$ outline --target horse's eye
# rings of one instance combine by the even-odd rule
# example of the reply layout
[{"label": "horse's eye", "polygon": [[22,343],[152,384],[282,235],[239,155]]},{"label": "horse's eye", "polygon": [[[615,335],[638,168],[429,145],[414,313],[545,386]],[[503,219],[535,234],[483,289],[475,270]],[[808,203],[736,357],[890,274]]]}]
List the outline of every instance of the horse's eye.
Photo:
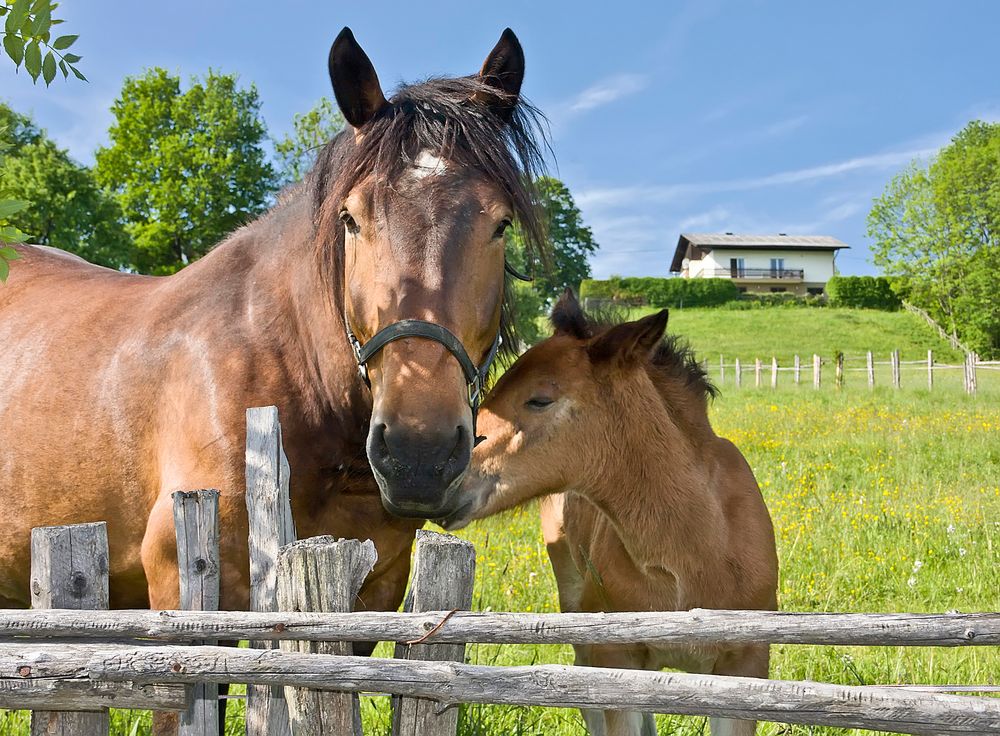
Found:
[{"label": "horse's eye", "polygon": [[526,405],[529,409],[536,410],[541,410],[546,408],[553,404],[555,400],[545,397],[536,397],[527,401]]},{"label": "horse's eye", "polygon": [[506,231],[511,225],[511,221],[506,219],[501,221],[493,235],[493,239],[498,239],[503,237]]},{"label": "horse's eye", "polygon": [[344,225],[348,232],[352,234],[358,234],[359,228],[356,222],[349,212],[345,209],[342,209],[339,215],[339,219]]}]

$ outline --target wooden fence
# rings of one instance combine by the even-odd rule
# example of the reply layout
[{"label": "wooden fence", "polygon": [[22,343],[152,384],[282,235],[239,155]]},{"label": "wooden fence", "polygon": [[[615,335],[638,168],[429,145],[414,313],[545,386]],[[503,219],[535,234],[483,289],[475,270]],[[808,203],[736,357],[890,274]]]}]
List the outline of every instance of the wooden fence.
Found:
[{"label": "wooden fence", "polygon": [[[961,364],[950,364],[936,361],[933,351],[928,350],[925,358],[917,360],[902,360],[900,350],[894,350],[887,356],[889,360],[877,360],[870,350],[865,355],[847,356],[841,352],[827,359],[813,353],[811,360],[812,387],[818,390],[822,386],[824,366],[833,366],[835,387],[843,389],[847,373],[862,373],[866,376],[868,388],[873,389],[876,385],[876,368],[883,365],[889,368],[889,385],[897,389],[903,386],[902,374],[905,369],[911,374],[919,373],[919,385],[931,390],[935,389],[935,374],[944,371],[962,371],[962,384],[966,393],[975,394],[978,389],[978,372],[983,371],[1000,371],[1000,361],[982,361],[976,353],[967,353]],[[790,382],[797,387],[808,379],[803,377],[803,359],[795,354],[791,365],[779,365],[777,358],[773,357],[766,364],[758,357],[751,365],[736,358],[729,364],[723,354],[719,356],[717,377],[719,385],[725,385],[729,381],[738,388],[748,383],[745,374],[752,372],[753,387],[760,388],[766,384],[772,389],[778,388],[780,383]],[[706,358],[702,365],[707,374],[711,370],[709,362]],[[789,374],[788,378],[778,381],[781,373]]]},{"label": "wooden fence", "polygon": [[[403,612],[352,612],[360,587],[377,560],[372,542],[321,537],[295,541],[288,497],[288,469],[274,407],[248,411],[247,503],[250,514],[252,611],[219,611],[218,493],[209,489],[173,495],[183,611],[108,611],[107,529],[103,523],[34,529],[32,536],[32,610],[0,610],[0,708],[32,709],[32,734],[65,733],[89,736],[108,734],[108,707],[178,711],[184,736],[215,736],[219,683],[247,684],[247,736],[361,734],[358,692],[393,695],[393,736],[455,736],[459,702],[616,709],[764,720],[921,734],[1000,733],[1000,699],[884,686],[851,686],[705,675],[554,666],[499,667],[464,664],[466,643],[657,644],[767,643],[894,646],[1000,646],[1000,614],[816,614],[746,611],[586,614],[470,613],[476,553],[470,544],[451,536],[418,532],[411,590]],[[350,641],[397,641],[393,660],[352,656]],[[214,641],[251,640],[252,649],[218,647]],[[992,688],[973,685],[959,690],[986,691]]]}]

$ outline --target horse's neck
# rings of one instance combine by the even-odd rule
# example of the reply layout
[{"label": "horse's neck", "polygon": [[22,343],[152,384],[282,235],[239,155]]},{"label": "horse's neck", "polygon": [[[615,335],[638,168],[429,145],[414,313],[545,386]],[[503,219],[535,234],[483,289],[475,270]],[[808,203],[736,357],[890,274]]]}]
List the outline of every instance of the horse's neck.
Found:
[{"label": "horse's neck", "polygon": [[[250,355],[255,345],[264,346],[269,359],[281,364],[282,377],[304,405],[300,408],[316,422],[323,422],[331,413],[347,423],[365,415],[364,397],[358,387],[356,370],[344,330],[342,313],[331,285],[334,277],[325,278],[316,250],[309,193],[303,186],[270,212],[241,229],[200,260],[179,273],[192,294],[204,294],[245,331]],[[220,315],[206,314],[206,319],[220,319]]]}]

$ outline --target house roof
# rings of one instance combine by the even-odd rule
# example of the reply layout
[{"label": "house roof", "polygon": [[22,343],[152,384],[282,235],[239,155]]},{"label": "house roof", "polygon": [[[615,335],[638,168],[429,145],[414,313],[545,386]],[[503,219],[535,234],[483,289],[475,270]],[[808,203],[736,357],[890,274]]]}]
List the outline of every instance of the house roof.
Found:
[{"label": "house roof", "polygon": [[772,234],[759,235],[751,234],[736,234],[728,233],[682,233],[679,238],[671,266],[671,272],[678,272],[682,270],[684,258],[690,246],[696,246],[702,250],[709,251],[715,248],[721,248],[737,250],[752,250],[757,249],[799,251],[834,251],[850,247],[832,236]]}]

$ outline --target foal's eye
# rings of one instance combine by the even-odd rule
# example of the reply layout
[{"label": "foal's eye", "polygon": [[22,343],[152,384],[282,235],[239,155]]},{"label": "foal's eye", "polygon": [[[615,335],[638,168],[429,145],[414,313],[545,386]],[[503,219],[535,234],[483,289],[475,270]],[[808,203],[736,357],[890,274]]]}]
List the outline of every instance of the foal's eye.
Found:
[{"label": "foal's eye", "polygon": [[348,211],[345,209],[340,211],[339,218],[344,225],[346,230],[352,234],[357,234],[359,230],[357,223]]},{"label": "foal's eye", "polygon": [[494,233],[493,236],[494,239],[499,239],[503,237],[506,231],[511,225],[511,221],[506,219],[501,221]]},{"label": "foal's eye", "polygon": [[536,410],[542,410],[554,403],[553,399],[545,397],[536,397],[527,401],[526,405],[529,409]]}]

